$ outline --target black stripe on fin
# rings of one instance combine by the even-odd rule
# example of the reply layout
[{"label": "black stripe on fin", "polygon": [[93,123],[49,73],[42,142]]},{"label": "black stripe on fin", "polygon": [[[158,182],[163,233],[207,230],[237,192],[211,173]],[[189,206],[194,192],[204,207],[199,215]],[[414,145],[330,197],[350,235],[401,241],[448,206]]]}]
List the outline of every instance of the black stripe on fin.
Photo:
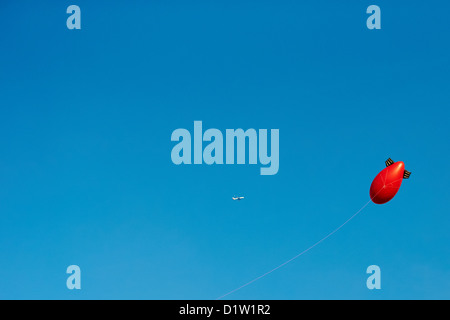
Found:
[{"label": "black stripe on fin", "polygon": [[412,173],[406,170],[404,170],[404,174],[403,177],[404,179],[408,179],[410,176],[411,174]]},{"label": "black stripe on fin", "polygon": [[386,167],[387,167],[395,163],[394,162],[391,158],[389,158],[385,161]]}]

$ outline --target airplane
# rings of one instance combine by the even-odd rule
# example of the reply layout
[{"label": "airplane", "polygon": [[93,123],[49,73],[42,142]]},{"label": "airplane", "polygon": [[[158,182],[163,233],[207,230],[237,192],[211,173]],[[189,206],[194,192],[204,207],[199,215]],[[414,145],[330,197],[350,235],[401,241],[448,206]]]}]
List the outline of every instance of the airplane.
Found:
[{"label": "airplane", "polygon": [[233,200],[238,200],[239,201],[245,198],[243,197],[232,197]]}]

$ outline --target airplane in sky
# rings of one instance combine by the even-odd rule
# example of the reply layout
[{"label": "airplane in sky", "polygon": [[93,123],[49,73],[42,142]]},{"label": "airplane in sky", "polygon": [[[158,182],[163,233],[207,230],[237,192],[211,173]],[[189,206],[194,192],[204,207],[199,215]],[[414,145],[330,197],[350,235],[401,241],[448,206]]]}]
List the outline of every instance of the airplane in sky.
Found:
[{"label": "airplane in sky", "polygon": [[245,198],[243,197],[232,197],[233,200],[239,200],[239,201]]}]

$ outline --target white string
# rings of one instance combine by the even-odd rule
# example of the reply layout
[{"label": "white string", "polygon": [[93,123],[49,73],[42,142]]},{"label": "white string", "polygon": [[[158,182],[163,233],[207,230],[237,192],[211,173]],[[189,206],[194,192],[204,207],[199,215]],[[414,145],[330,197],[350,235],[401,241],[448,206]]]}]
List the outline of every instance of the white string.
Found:
[{"label": "white string", "polygon": [[[287,264],[296,259],[316,246],[328,238],[339,230],[344,226],[362,211],[372,200],[370,200],[364,205],[354,214],[342,224],[323,238],[305,250],[301,252],[295,256],[281,264],[267,272],[231,291],[215,299],[219,300],[241,289],[262,278],[266,276]],[[374,197],[377,195],[373,196]]]}]

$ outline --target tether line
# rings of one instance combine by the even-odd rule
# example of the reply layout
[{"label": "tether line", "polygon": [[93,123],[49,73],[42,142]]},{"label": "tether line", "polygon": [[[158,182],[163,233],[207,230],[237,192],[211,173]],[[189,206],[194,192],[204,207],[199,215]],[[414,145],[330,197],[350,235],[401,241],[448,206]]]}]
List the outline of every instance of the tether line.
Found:
[{"label": "tether line", "polygon": [[[248,282],[233,290],[215,299],[219,300],[241,289],[262,278],[291,262],[304,254],[315,247],[322,242],[338,231],[343,227],[361,212],[372,200],[370,200],[365,204],[354,214],[342,224],[324,237],[320,240],[315,243],[308,248],[298,254],[290,259],[286,261],[274,268]],[[372,196],[375,197],[376,195]]]}]

